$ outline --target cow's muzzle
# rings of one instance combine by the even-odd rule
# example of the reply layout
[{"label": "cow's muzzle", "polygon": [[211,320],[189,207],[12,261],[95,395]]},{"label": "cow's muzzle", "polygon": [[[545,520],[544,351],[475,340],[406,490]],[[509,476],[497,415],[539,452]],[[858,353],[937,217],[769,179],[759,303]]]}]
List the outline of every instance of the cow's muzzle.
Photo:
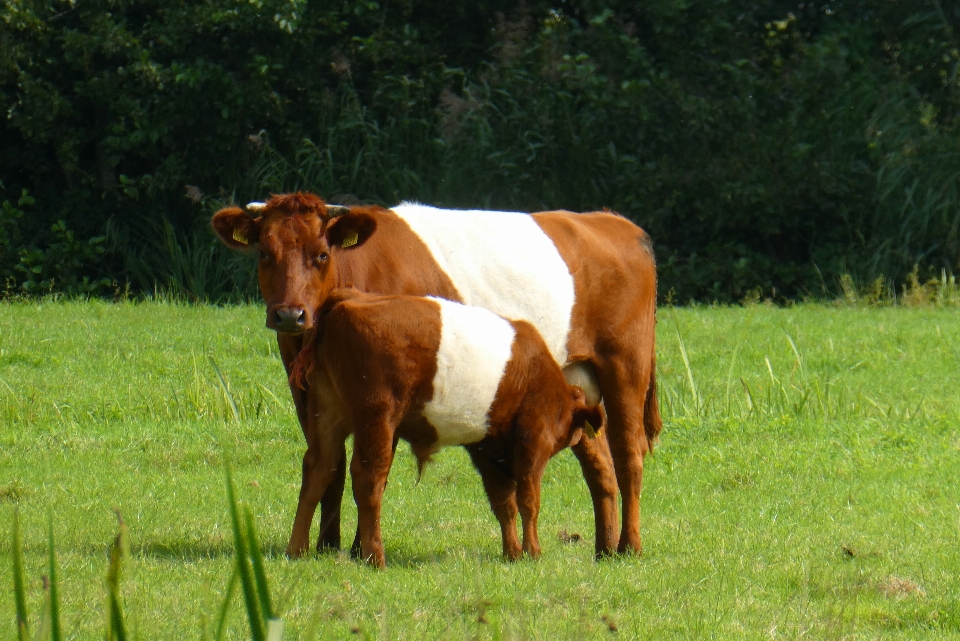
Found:
[{"label": "cow's muzzle", "polygon": [[308,314],[303,308],[292,306],[276,306],[268,317],[267,326],[279,332],[292,333],[300,333],[309,328],[308,325]]}]

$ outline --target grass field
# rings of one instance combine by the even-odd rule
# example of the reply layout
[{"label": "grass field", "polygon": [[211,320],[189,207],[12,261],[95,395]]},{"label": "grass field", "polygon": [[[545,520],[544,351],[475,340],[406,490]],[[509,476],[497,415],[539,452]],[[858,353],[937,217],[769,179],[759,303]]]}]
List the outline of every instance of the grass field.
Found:
[{"label": "grass field", "polygon": [[[7,639],[15,636],[10,533],[14,505],[20,508],[31,616],[40,612],[50,509],[60,570],[63,626],[77,639],[103,638],[108,551],[117,529],[113,508],[120,509],[129,527],[133,556],[122,589],[129,627],[139,639],[201,638],[201,620],[217,609],[230,575],[233,554],[223,464],[230,458],[240,496],[251,505],[268,559],[266,571],[286,625],[285,639],[301,639],[313,620],[321,638],[445,639],[690,638],[960,639],[960,314],[959,310],[812,306],[660,309],[658,331],[660,398],[665,425],[662,441],[647,464],[642,509],[645,555],[593,562],[590,502],[572,454],[554,458],[545,476],[541,561],[502,562],[498,527],[464,452],[443,450],[416,486],[414,460],[401,445],[385,499],[383,529],[389,569],[379,572],[335,554],[291,562],[282,557],[296,503],[303,445],[271,332],[263,329],[260,306],[218,308],[159,303],[0,303],[0,631]],[[232,639],[249,636],[239,599],[229,620]],[[351,539],[356,513],[348,487],[343,539]],[[582,535],[580,542],[562,542],[560,532]],[[224,393],[214,363],[229,387]]]}]

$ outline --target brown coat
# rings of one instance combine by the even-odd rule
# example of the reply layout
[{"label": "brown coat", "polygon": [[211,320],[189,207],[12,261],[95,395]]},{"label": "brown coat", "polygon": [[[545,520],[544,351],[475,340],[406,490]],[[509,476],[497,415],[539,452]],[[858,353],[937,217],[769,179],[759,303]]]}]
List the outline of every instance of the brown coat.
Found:
[{"label": "brown coat", "polygon": [[[605,439],[584,439],[574,448],[594,501],[597,553],[640,551],[639,506],[644,456],[652,448],[661,427],[655,383],[655,345],[656,272],[649,238],[639,227],[612,213],[545,212],[529,215],[494,212],[445,212],[407,204],[390,210],[379,207],[352,207],[333,216],[325,203],[314,195],[297,193],[274,197],[253,214],[236,207],[219,211],[211,224],[228,247],[260,250],[259,282],[267,308],[267,326],[277,330],[281,356],[288,369],[302,348],[304,333],[315,325],[317,312],[333,288],[348,287],[384,294],[428,295],[485,307],[505,317],[527,320],[537,327],[569,378],[578,377],[591,403],[603,398],[607,416]],[[322,516],[318,546],[340,546],[339,511],[346,467],[341,463],[321,503]],[[294,385],[291,390],[304,427],[305,392]],[[623,524],[617,537],[616,486],[623,496]]]},{"label": "brown coat", "polygon": [[536,330],[526,321],[505,321],[486,310],[428,298],[363,294],[355,290],[333,290],[318,319],[310,363],[303,365],[308,385],[306,429],[310,475],[304,478],[291,544],[292,554],[309,544],[309,528],[318,501],[334,478],[335,454],[349,435],[354,434],[354,453],[350,467],[358,510],[362,557],[378,567],[386,565],[379,526],[381,502],[397,439],[407,440],[422,465],[440,445],[465,445],[480,474],[502,531],[504,556],[513,560],[522,554],[515,527],[518,505],[523,525],[523,551],[536,558],[540,553],[536,527],[540,501],[540,481],[548,459],[580,438],[585,420],[599,426],[602,420],[599,408],[585,405],[581,388],[569,385]]}]

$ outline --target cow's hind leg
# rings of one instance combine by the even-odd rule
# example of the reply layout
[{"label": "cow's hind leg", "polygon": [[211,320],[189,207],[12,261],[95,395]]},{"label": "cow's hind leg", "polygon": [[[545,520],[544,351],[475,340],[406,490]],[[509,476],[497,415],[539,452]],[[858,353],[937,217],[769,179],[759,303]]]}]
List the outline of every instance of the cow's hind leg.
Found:
[{"label": "cow's hind leg", "polygon": [[612,555],[617,549],[618,539],[617,482],[612,459],[607,441],[602,434],[596,438],[589,438],[585,435],[572,449],[579,462],[593,501],[595,520],[595,552],[597,557]]},{"label": "cow's hind leg", "polygon": [[492,509],[501,527],[503,557],[515,561],[522,553],[521,543],[517,535],[517,527],[516,522],[518,509],[517,504],[516,485],[509,473],[506,461],[497,461],[495,457],[480,444],[466,446],[473,462],[480,475]]},{"label": "cow's hind leg", "polygon": [[642,484],[644,458],[651,447],[644,428],[644,413],[649,389],[652,382],[652,366],[650,362],[637,362],[631,353],[621,354],[600,363],[599,373],[607,416],[607,434],[622,500],[622,527],[617,552],[626,553],[640,553],[642,549],[640,530],[640,500]]}]

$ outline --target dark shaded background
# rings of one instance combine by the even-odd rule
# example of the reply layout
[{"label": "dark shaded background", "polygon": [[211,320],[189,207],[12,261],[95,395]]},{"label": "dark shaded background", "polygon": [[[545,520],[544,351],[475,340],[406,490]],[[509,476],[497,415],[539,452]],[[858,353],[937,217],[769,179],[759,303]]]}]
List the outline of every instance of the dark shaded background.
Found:
[{"label": "dark shaded background", "polygon": [[255,295],[251,264],[221,249],[206,228],[210,213],[226,202],[263,199],[270,192],[309,188],[332,200],[395,204],[404,198],[453,207],[584,210],[608,207],[634,219],[652,234],[658,256],[661,298],[737,301],[753,290],[777,299],[830,296],[843,272],[864,283],[881,275],[899,281],[918,264],[922,274],[960,271],[960,137],[955,129],[960,101],[960,5],[939,0],[779,2],[667,0],[600,2],[581,0],[456,2],[452,0],[307,3],[301,0],[111,1],[40,2],[9,0],[0,7],[0,98],[6,115],[0,128],[0,288],[6,295],[171,290],[195,299],[215,300]]}]

